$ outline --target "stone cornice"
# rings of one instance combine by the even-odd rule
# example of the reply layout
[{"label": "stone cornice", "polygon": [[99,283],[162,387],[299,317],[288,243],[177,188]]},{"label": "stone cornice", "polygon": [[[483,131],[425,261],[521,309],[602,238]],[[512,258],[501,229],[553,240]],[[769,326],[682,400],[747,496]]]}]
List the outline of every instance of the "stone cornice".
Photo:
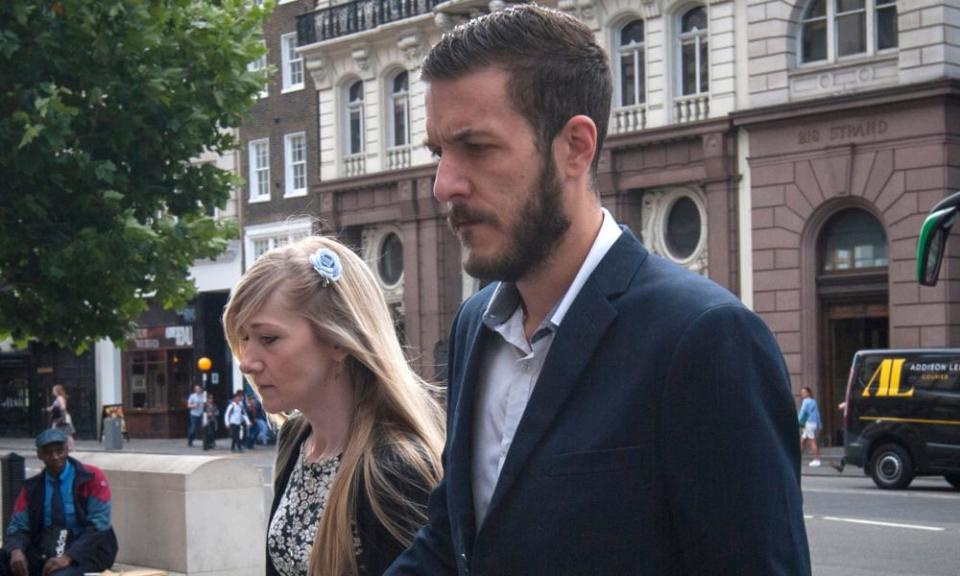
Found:
[{"label": "stone cornice", "polygon": [[311,189],[311,193],[328,194],[336,194],[340,192],[391,186],[402,180],[414,180],[422,178],[432,178],[436,170],[436,164],[427,164],[400,170],[380,172],[361,176],[328,180],[317,185]]},{"label": "stone cornice", "polygon": [[960,81],[949,79],[940,79],[935,81],[913,84],[908,84],[863,92],[786,103],[734,112],[730,114],[730,120],[735,127],[756,125],[790,118],[795,121],[800,117],[824,114],[854,109],[919,100],[927,98],[960,95]]}]

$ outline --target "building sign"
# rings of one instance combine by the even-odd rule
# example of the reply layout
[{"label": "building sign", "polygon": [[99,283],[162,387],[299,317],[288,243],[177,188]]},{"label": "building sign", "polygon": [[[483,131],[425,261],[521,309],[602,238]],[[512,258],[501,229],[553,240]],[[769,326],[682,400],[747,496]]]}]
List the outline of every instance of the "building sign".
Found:
[{"label": "building sign", "polygon": [[141,350],[153,350],[163,348],[180,348],[193,346],[193,326],[156,326],[136,329],[128,349]]},{"label": "building sign", "polygon": [[868,398],[872,396],[879,398],[913,397],[916,389],[928,389],[944,386],[948,389],[955,389],[960,373],[960,362],[952,360],[948,361],[908,362],[906,358],[884,358],[874,371],[861,393],[861,397]]},{"label": "building sign", "polygon": [[890,127],[884,119],[871,119],[858,122],[843,122],[836,124],[832,124],[823,128],[802,128],[797,131],[797,144],[841,144],[845,142],[885,134]]},{"label": "building sign", "polygon": [[869,119],[857,122],[842,122],[829,125],[823,128],[800,128],[797,133],[797,144],[803,144],[831,143],[835,144],[877,136],[885,134],[889,128],[887,121],[882,119]]}]

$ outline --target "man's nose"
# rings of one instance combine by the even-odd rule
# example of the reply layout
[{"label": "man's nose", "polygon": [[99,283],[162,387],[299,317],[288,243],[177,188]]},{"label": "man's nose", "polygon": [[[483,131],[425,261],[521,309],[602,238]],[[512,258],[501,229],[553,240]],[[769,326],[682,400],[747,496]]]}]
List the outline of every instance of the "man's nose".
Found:
[{"label": "man's nose", "polygon": [[469,181],[461,167],[450,155],[445,155],[440,158],[436,173],[434,187],[434,195],[437,200],[443,203],[447,203],[459,196],[464,196],[468,194],[470,188]]}]

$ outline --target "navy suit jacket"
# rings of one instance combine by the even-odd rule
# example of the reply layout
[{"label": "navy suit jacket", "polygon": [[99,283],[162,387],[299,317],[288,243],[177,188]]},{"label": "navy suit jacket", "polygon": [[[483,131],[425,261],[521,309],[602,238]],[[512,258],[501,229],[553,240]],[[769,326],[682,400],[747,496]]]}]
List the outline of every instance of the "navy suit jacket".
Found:
[{"label": "navy suit jacket", "polygon": [[482,348],[495,334],[480,321],[495,287],[491,285],[464,303],[455,320],[450,337],[448,436],[444,454],[445,478],[429,497],[429,524],[420,531],[411,547],[386,571],[390,576],[460,574],[500,576],[615,575],[810,575],[810,561],[802,511],[796,416],[783,357],[767,326],[725,288],[648,253],[626,229],[587,281],[560,325],[506,458],[483,525],[476,529],[471,481],[472,436],[478,368]]}]

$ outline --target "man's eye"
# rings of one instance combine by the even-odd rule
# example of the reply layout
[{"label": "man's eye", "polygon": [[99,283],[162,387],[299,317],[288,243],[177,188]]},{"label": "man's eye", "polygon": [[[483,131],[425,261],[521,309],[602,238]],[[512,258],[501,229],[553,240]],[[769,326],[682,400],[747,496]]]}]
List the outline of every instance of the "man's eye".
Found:
[{"label": "man's eye", "polygon": [[277,340],[277,337],[273,336],[261,336],[259,339],[261,343],[265,345],[269,345],[273,343]]},{"label": "man's eye", "polygon": [[429,149],[431,156],[432,160],[439,160],[442,156],[442,150],[441,150],[437,148],[431,148]]},{"label": "man's eye", "polygon": [[480,143],[475,143],[467,142],[463,145],[469,152],[474,153],[481,153],[485,151],[490,147],[488,144]]}]

